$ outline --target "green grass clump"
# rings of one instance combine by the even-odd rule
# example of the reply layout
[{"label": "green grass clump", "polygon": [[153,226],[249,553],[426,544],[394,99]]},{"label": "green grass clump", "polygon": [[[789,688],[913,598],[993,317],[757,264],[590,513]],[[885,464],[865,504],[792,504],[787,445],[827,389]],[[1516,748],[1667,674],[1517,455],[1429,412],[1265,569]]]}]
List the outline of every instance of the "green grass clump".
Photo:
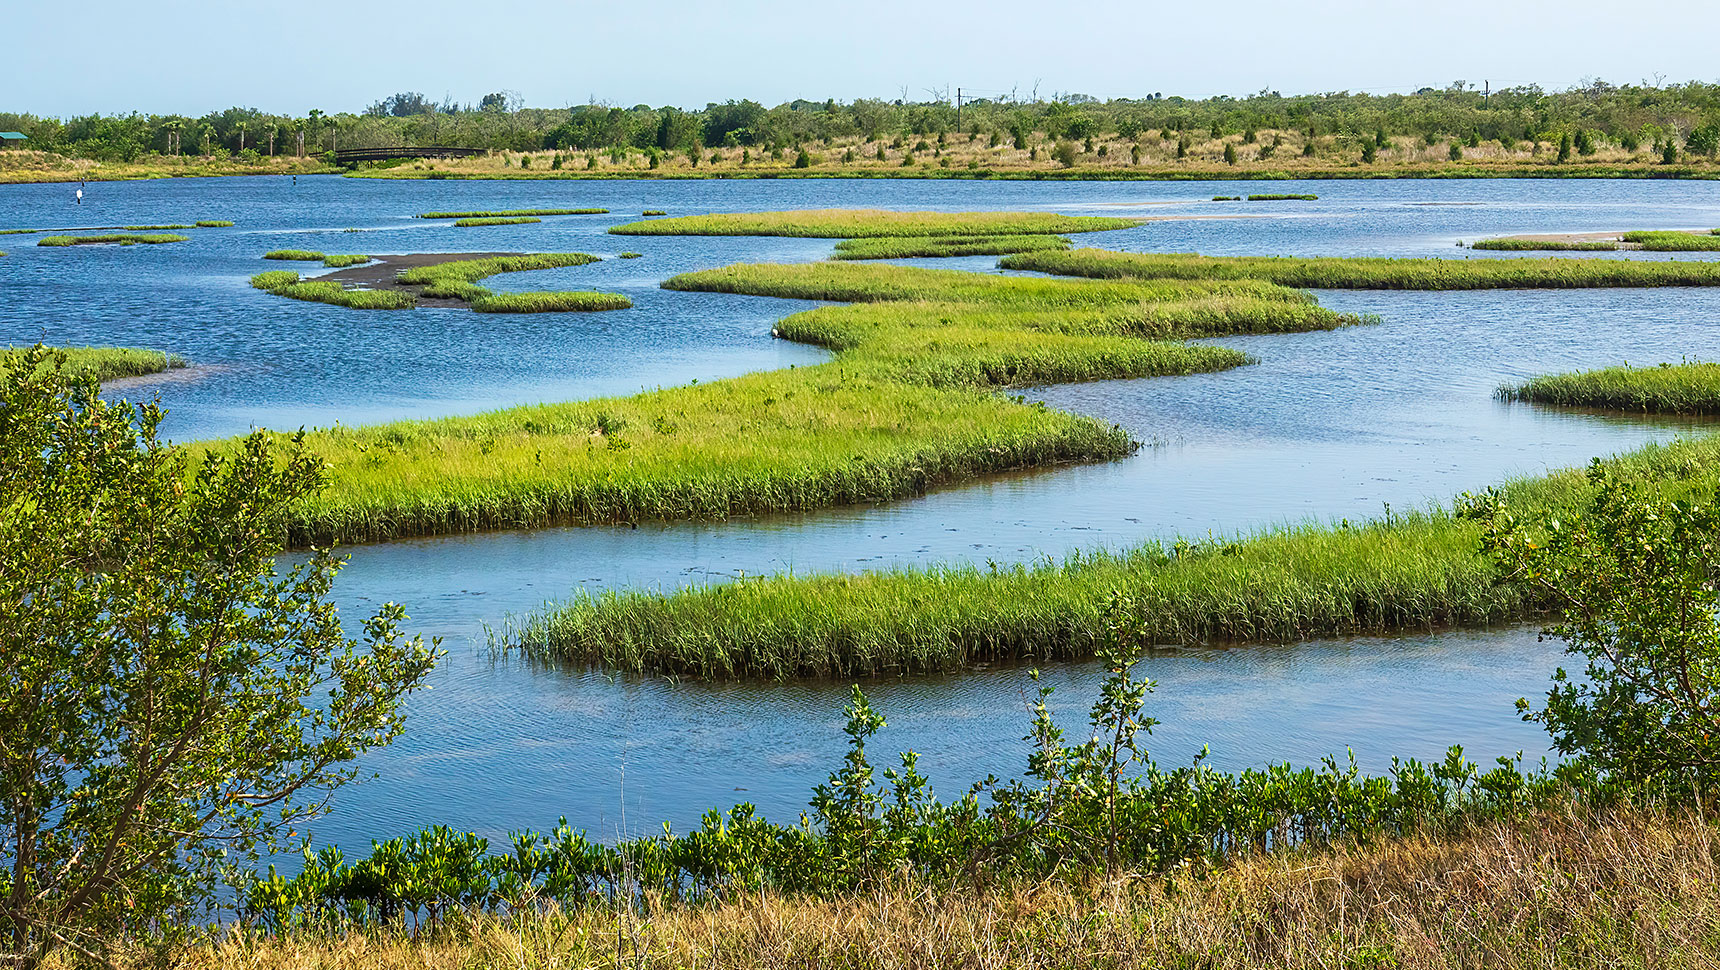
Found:
[{"label": "green grass clump", "polygon": [[323,257],[322,261],[325,266],[333,268],[344,268],[369,262],[372,257],[362,254],[331,254]]},{"label": "green grass clump", "polygon": [[1217,195],[1212,197],[1211,201],[1217,202],[1230,201],[1241,201],[1243,197],[1234,195],[1227,196],[1225,195]]},{"label": "green grass clump", "polygon": [[454,298],[472,302],[491,293],[475,283],[479,280],[496,274],[583,265],[599,261],[599,257],[581,253],[544,253],[465,260],[456,260],[408,269],[396,276],[400,283],[427,287],[422,295],[435,298]]},{"label": "green grass clump", "polygon": [[457,220],[520,217],[595,214],[606,214],[610,211],[605,208],[565,208],[561,209],[526,209],[493,211],[437,212],[420,213],[415,217],[425,219],[453,219]]},{"label": "green grass clump", "polygon": [[295,271],[287,270],[274,270],[255,274],[250,279],[250,284],[255,288],[268,291],[273,291],[285,286],[296,283],[300,280],[300,274]]},{"label": "green grass clump", "polygon": [[581,312],[614,310],[630,308],[633,304],[625,295],[587,291],[558,291],[549,292],[493,293],[470,300],[473,311],[492,313]]},{"label": "green grass clump", "polygon": [[355,309],[412,309],[416,304],[416,299],[412,294],[393,290],[370,290],[348,289],[335,282],[319,280],[308,280],[270,289],[271,293],[293,299],[330,304]]},{"label": "green grass clump", "polygon": [[[1119,427],[994,394],[1001,385],[1216,371],[1252,361],[1235,348],[1178,342],[1190,337],[1328,328],[1362,321],[1321,308],[1307,294],[1256,282],[1155,281],[1122,283],[1001,276],[869,263],[826,263],[730,267],[671,278],[667,288],[860,302],[797,313],[778,323],[780,335],[833,349],[833,362],[620,398],[525,408],[444,420],[313,432],[309,445],[331,462],[332,486],[297,509],[289,527],[292,542],[356,541],[563,522],[602,523],[795,511],[919,494],[932,487],[1014,468],[1121,457],[1136,447]],[[535,260],[575,260],[576,253],[453,262],[403,272],[403,283],[464,285],[495,272],[536,268]]]},{"label": "green grass clump", "polygon": [[618,254],[618,258],[623,259],[632,259],[641,258],[644,254],[633,251],[626,251]]},{"label": "green grass clump", "polygon": [[[130,348],[100,347],[54,348],[65,355],[62,372],[76,379],[91,378],[101,381],[152,374],[187,366],[184,358],[159,351]],[[7,368],[9,360],[25,348],[12,347],[0,350],[0,372]]]},{"label": "green grass clump", "polygon": [[64,235],[48,236],[38,241],[38,246],[49,247],[63,247],[79,245],[104,244],[130,245],[137,244],[159,244],[186,241],[188,237],[175,234],[151,234],[115,233],[111,234],[78,236]]},{"label": "green grass clump", "polygon": [[1316,194],[1251,194],[1247,196],[1247,201],[1311,201],[1319,199]]},{"label": "green grass clump", "polygon": [[264,254],[262,258],[271,260],[292,261],[320,261],[325,258],[325,254],[317,251],[297,250],[276,250]]},{"label": "green grass clump", "polygon": [[1160,279],[1261,280],[1299,288],[1441,290],[1508,288],[1557,288],[1707,286],[1720,285],[1720,262],[1537,258],[1495,259],[1377,258],[1211,257],[1194,254],[1142,254],[1083,249],[1066,252],[1042,252],[1006,256],[999,262],[1002,267],[1100,279]]},{"label": "green grass clump", "polygon": [[304,301],[323,303],[356,309],[410,309],[416,305],[416,298],[410,293],[392,290],[370,290],[348,289],[333,281],[323,280],[301,280],[298,273],[286,270],[265,271],[251,277],[250,284],[271,294]]},{"label": "green grass clump", "polygon": [[473,227],[522,224],[541,223],[542,219],[535,217],[522,216],[518,217],[479,217],[459,219],[453,224],[457,227]]},{"label": "green grass clump", "polygon": [[122,227],[128,231],[179,230],[177,229],[193,228],[188,224],[163,224],[159,225],[131,225]]},{"label": "green grass clump", "polygon": [[194,224],[198,227],[206,228],[229,227],[233,226],[234,222],[230,220],[199,220]]},{"label": "green grass clump", "polygon": [[1034,234],[1026,235],[904,237],[875,237],[843,240],[836,245],[834,258],[845,260],[996,255],[1052,249],[1067,249],[1072,244],[1066,236]]},{"label": "green grass clump", "polygon": [[785,236],[819,238],[844,238],[1056,234],[1128,228],[1139,224],[1138,220],[1110,217],[1066,216],[1049,213],[991,212],[954,213],[843,209],[752,213],[714,214],[629,223],[609,228],[610,233],[628,235]]},{"label": "green grass clump", "polygon": [[22,228],[18,229],[8,229],[0,230],[0,235],[29,234],[33,234],[42,230]]},{"label": "green grass clump", "polygon": [[[950,567],[849,575],[779,576],[683,590],[667,596],[636,592],[589,595],[528,621],[512,633],[512,642],[528,652],[623,670],[668,672],[705,677],[867,676],[944,670],[981,662],[1089,657],[1107,635],[1107,605],[1114,590],[1132,598],[1145,643],[1198,645],[1216,642],[1284,642],[1309,638],[1509,622],[1533,615],[1540,604],[1525,599],[1519,587],[1495,583],[1496,568],[1481,551],[1481,525],[1457,512],[1436,509],[1358,525],[1308,525],[1194,544],[1148,543],[1125,552],[1076,554],[1061,562],[1003,568]],[[1720,436],[1645,449],[1610,462],[1618,471],[1677,491],[1710,488],[1720,481]],[[1574,508],[1588,484],[1579,472],[1509,482],[1500,492],[1518,510]]]},{"label": "green grass clump", "polygon": [[653,217],[664,216],[667,214],[665,210],[651,209],[646,209],[641,214],[645,217]]},{"label": "green grass clump", "polygon": [[1610,241],[1581,241],[1577,242],[1508,238],[1475,241],[1469,248],[1476,250],[1509,251],[1617,251],[1618,243]]},{"label": "green grass clump", "polygon": [[1624,242],[1639,244],[1643,250],[1662,252],[1698,251],[1720,251],[1720,237],[1710,233],[1699,233],[1675,231],[1633,231],[1622,234]]},{"label": "green grass clump", "polygon": [[1720,364],[1705,361],[1643,367],[1621,366],[1590,371],[1541,376],[1519,385],[1499,388],[1498,396],[1506,400],[1520,400],[1546,404],[1689,415],[1720,415]]}]

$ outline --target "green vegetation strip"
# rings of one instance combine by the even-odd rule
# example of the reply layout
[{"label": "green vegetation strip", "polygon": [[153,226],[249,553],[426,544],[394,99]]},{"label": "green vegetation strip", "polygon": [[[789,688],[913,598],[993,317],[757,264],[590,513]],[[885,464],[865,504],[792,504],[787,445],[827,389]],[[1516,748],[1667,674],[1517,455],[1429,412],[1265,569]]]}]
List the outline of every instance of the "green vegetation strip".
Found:
[{"label": "green vegetation strip", "polygon": [[1500,398],[1556,405],[1601,408],[1614,410],[1692,415],[1720,415],[1720,363],[1688,362],[1645,367],[1626,366],[1537,377],[1521,385],[1502,387],[1498,392]]},{"label": "green vegetation strip", "polygon": [[1610,241],[1568,241],[1503,238],[1476,241],[1470,248],[1476,250],[1511,251],[1617,251],[1618,243]]},{"label": "green vegetation strip", "polygon": [[494,313],[524,313],[577,311],[584,312],[616,310],[629,308],[633,305],[628,297],[619,294],[584,291],[502,293],[479,297],[471,301],[472,309],[477,312]]},{"label": "green vegetation strip", "polygon": [[1319,199],[1316,194],[1251,194],[1247,196],[1247,201],[1311,201]]},{"label": "green vegetation strip", "polygon": [[1105,279],[1151,279],[1262,280],[1299,288],[1441,290],[1508,288],[1559,288],[1705,286],[1720,285],[1720,262],[1537,258],[1495,259],[1438,259],[1250,257],[1211,257],[1192,254],[1142,254],[1085,249],[1064,252],[1045,252],[1009,255],[999,262],[1005,268]]},{"label": "green vegetation strip", "polygon": [[[143,376],[186,366],[182,358],[159,351],[130,348],[100,347],[55,348],[55,352],[65,355],[63,373],[74,379],[94,378],[100,382],[127,377]],[[23,352],[25,348],[0,348],[0,371],[6,370],[11,359]]]},{"label": "green vegetation strip", "polygon": [[371,256],[360,254],[337,254],[331,255],[316,251],[298,250],[278,250],[264,254],[263,259],[283,261],[321,261],[325,266],[333,268],[344,268],[370,261]]},{"label": "green vegetation strip", "polygon": [[1025,252],[1068,249],[1072,242],[1067,237],[1047,234],[1023,235],[938,236],[930,237],[876,237],[844,240],[836,244],[834,258],[848,260],[997,255]]},{"label": "green vegetation strip", "polygon": [[457,227],[474,227],[541,223],[541,219],[536,217],[522,216],[520,217],[486,217],[466,218],[458,220],[453,224]]},{"label": "green vegetation strip", "polygon": [[232,227],[235,223],[230,220],[199,220],[194,223],[198,227],[205,228]]},{"label": "green vegetation strip", "polygon": [[189,224],[163,224],[159,225],[130,225],[122,227],[128,231],[180,230],[178,229],[194,228]]},{"label": "green vegetation strip", "polygon": [[423,219],[476,219],[594,214],[606,214],[610,211],[605,208],[565,208],[563,209],[530,209],[487,211],[449,212],[436,212],[420,213],[415,217]]},{"label": "green vegetation strip", "polygon": [[1700,251],[1720,251],[1720,237],[1712,233],[1697,233],[1677,231],[1631,231],[1623,234],[1622,238],[1624,242],[1639,244],[1643,250],[1661,252]]},{"label": "green vegetation strip", "polygon": [[63,247],[79,245],[108,244],[128,245],[139,244],[159,244],[186,241],[188,237],[175,234],[155,234],[115,233],[111,234],[80,236],[64,235],[48,236],[38,241],[37,245],[44,247]]},{"label": "green vegetation strip", "polygon": [[1049,213],[993,212],[951,213],[845,209],[828,209],[756,213],[708,214],[629,223],[609,228],[610,233],[628,235],[780,236],[822,238],[847,238],[1059,234],[1128,228],[1139,224],[1138,220],[1112,217],[1066,216]]},{"label": "green vegetation strip", "polygon": [[[1538,608],[1516,587],[1497,584],[1493,562],[1481,553],[1481,523],[1467,519],[1459,510],[1432,510],[1359,525],[1308,525],[1234,539],[1171,545],[1151,543],[1120,553],[1076,554],[1061,562],[1008,568],[949,567],[851,575],[777,576],[684,590],[667,596],[632,591],[589,596],[529,620],[509,635],[526,652],[623,670],[672,672],[703,677],[857,676],[945,670],[979,662],[1090,657],[1107,636],[1107,603],[1114,590],[1132,598],[1145,643],[1194,645],[1218,641],[1284,642],[1308,638],[1498,623],[1525,618]],[[1681,491],[1712,489],[1720,479],[1720,436],[1644,449],[1610,462],[1621,473]],[[1561,472],[1542,478],[1513,481],[1500,490],[1508,505],[1519,510],[1574,507],[1588,486],[1579,472]]]},{"label": "green vegetation strip", "polygon": [[[1004,385],[1221,370],[1251,361],[1234,348],[1168,342],[1227,333],[1267,333],[1335,327],[1362,321],[1318,307],[1307,294],[1256,282],[1109,283],[991,275],[875,264],[828,263],[731,267],[673,278],[668,288],[863,302],[796,313],[779,324],[782,335],[836,350],[830,363],[618,398],[518,408],[476,416],[311,432],[308,445],[331,462],[332,486],[299,509],[289,528],[293,543],[374,540],[502,527],[696,518],[802,510],[920,494],[932,487],[1015,468],[1122,457],[1136,447],[1120,428],[992,393]],[[401,280],[456,291],[485,275],[571,254],[454,262],[407,271]]]}]

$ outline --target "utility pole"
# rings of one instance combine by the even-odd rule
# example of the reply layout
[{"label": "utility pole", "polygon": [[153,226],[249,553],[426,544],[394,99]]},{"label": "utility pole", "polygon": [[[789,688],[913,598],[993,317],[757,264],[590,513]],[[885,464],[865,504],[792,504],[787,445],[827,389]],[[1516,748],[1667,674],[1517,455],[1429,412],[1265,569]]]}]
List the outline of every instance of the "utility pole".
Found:
[{"label": "utility pole", "polygon": [[1484,80],[1484,106],[1490,106],[1490,81]]},{"label": "utility pole", "polygon": [[958,134],[962,133],[961,121],[962,99],[962,89],[958,86],[956,100],[956,129]]}]

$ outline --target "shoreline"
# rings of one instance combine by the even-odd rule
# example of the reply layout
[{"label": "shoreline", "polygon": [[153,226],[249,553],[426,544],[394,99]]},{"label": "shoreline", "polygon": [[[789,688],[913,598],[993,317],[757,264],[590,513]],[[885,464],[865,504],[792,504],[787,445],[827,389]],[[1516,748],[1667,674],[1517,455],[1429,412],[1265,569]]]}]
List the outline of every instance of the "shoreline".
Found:
[{"label": "shoreline", "polygon": [[326,167],[304,170],[259,169],[243,171],[175,172],[149,168],[133,172],[0,172],[0,186],[206,178],[266,177],[299,175],[402,180],[491,181],[701,181],[795,179],[854,179],[1007,181],[1229,182],[1526,179],[1598,179],[1700,181],[1720,180],[1720,166],[1538,166],[1482,167],[1456,163],[1446,166],[1389,169],[1325,168],[1304,171],[1283,169],[1193,170],[1172,168],[1132,169],[862,169],[798,170],[794,169],[722,170],[712,172],[632,170],[622,172],[546,171],[472,172],[394,168],[344,170]]}]

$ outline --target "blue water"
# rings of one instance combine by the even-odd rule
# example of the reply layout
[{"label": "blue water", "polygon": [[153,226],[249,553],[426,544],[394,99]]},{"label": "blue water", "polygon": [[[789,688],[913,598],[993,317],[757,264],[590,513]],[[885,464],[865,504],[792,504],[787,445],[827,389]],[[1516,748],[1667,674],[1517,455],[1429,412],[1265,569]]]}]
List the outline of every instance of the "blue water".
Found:
[{"label": "blue water", "polygon": [[[342,793],[318,835],[351,846],[436,821],[495,835],[567,816],[603,836],[669,819],[684,827],[708,807],[750,799],[774,816],[792,817],[840,756],[844,684],[716,685],[628,679],[488,659],[484,628],[583,590],[662,588],[767,572],[876,569],[933,562],[1015,562],[1175,535],[1225,534],[1311,519],[1364,518],[1661,439],[1701,424],[1555,412],[1494,401],[1495,387],[1541,372],[1720,355],[1720,291],[1319,293],[1326,306],[1381,315],[1382,325],[1328,333],[1225,339],[1262,362],[1223,374],[1039,388],[1030,396],[1122,424],[1149,446],[1127,461],[1013,475],[895,503],[734,521],[506,532],[356,547],[338,593],[349,619],[391,599],[407,604],[416,630],[445,637],[450,656],[413,703],[407,736],[363,763],[382,777]],[[66,186],[0,186],[0,227],[63,227],[234,219],[236,228],[189,230],[190,242],[158,246],[37,249],[31,236],[0,236],[0,341],[157,346],[192,360],[190,372],[122,391],[161,396],[172,438],[469,413],[519,403],[604,395],[824,360],[823,352],[770,338],[771,323],[804,303],[658,290],[670,274],[733,262],[817,260],[830,253],[830,240],[616,237],[603,230],[649,207],[677,214],[795,208],[1012,209],[1154,216],[1251,216],[1163,221],[1081,239],[1106,248],[1222,254],[1393,255],[1481,258],[1456,242],[1514,233],[1720,226],[1720,185],[1708,182],[1499,181],[1282,183],[1269,190],[1318,192],[1319,202],[1211,204],[1210,195],[1262,191],[1259,184],[808,181],[662,182],[396,182],[307,176],[91,184],[80,208]],[[1455,741],[1481,756],[1545,753],[1544,738],[1513,715],[1511,701],[1541,691],[1558,653],[1525,629],[1176,652],[1152,658],[1160,757],[1180,761],[1207,744],[1226,768],[1354,750],[1375,770],[1395,755],[1434,757]],[[276,299],[245,284],[276,247],[374,253],[574,250],[645,257],[496,279],[500,289],[591,287],[627,293],[636,307],[611,313],[485,316],[454,308],[370,313]],[[868,685],[891,722],[873,750],[916,747],[942,790],[1020,768],[1025,671],[1002,668]],[[411,217],[420,210],[608,206],[614,215],[546,218],[542,224],[464,229]],[[1074,727],[1098,677],[1088,664],[1049,670]],[[989,270],[991,258],[937,264]]]}]

